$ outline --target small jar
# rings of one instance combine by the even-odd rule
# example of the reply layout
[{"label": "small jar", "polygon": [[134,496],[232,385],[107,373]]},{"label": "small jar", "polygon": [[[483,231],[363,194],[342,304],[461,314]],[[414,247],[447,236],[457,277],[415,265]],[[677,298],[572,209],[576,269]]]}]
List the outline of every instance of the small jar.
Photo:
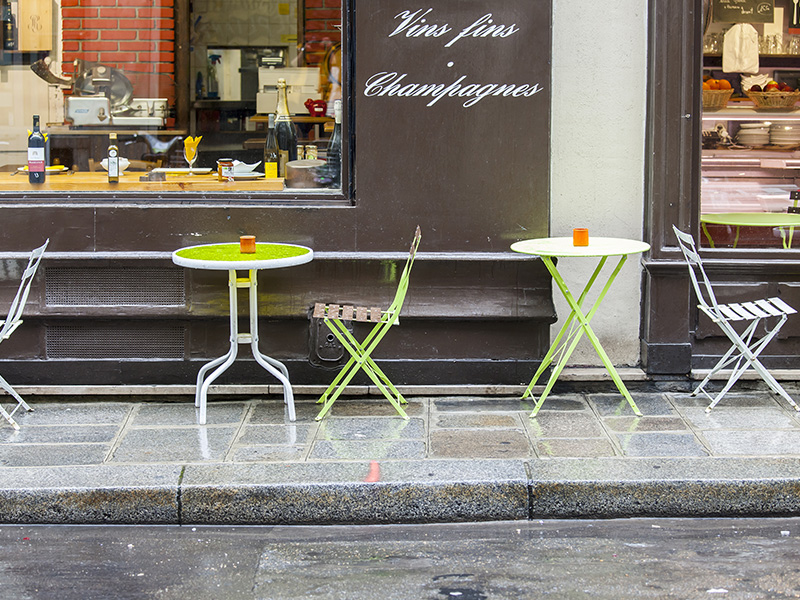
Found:
[{"label": "small jar", "polygon": [[217,160],[218,170],[218,177],[219,181],[224,181],[228,180],[232,181],[234,178],[234,164],[232,158],[221,158]]}]

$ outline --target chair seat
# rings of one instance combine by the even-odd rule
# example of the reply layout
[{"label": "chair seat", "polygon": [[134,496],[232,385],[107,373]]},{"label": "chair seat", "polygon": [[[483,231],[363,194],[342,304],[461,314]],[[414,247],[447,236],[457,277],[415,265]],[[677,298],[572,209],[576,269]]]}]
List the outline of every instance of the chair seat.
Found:
[{"label": "chair seat", "polygon": [[[793,314],[798,312],[778,297],[772,298],[764,299],[751,302],[720,304],[717,307],[724,318],[733,321],[741,321],[758,319]],[[710,311],[706,311],[713,318],[715,317]],[[699,305],[700,309],[704,309],[703,305]]]},{"label": "chair seat", "polygon": [[380,322],[383,311],[378,307],[368,307],[347,305],[316,303],[314,307],[313,318],[331,319],[345,321],[368,322],[376,323]]}]

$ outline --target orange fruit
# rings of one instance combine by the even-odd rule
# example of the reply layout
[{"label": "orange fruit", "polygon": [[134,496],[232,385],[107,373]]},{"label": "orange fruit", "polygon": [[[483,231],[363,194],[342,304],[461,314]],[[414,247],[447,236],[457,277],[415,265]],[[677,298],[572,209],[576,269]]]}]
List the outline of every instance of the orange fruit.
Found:
[{"label": "orange fruit", "polygon": [[719,81],[715,79],[710,79],[706,82],[709,86],[709,89],[714,90],[720,89],[719,88]]},{"label": "orange fruit", "polygon": [[710,90],[711,88],[708,82],[706,80],[704,83],[703,81],[702,88],[704,90]]},{"label": "orange fruit", "polygon": [[718,80],[718,89],[723,90],[727,90],[732,88],[730,81],[726,79],[722,79]]}]

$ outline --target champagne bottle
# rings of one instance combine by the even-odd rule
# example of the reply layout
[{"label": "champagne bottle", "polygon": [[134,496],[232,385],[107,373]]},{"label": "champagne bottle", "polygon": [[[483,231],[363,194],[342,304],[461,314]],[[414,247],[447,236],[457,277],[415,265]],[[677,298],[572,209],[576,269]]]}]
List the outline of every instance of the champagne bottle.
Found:
[{"label": "champagne bottle", "polygon": [[33,115],[33,130],[31,134],[28,138],[28,160],[29,182],[33,184],[41,184],[45,182],[45,139],[40,130],[40,126],[39,115]]},{"label": "champagne bottle", "polygon": [[285,175],[279,169],[280,154],[275,132],[275,114],[269,113],[268,130],[265,144],[263,161],[265,174],[266,178],[277,178]]},{"label": "champagne bottle", "polygon": [[107,155],[107,163],[108,183],[118,183],[120,174],[119,163],[119,150],[117,144],[117,133],[109,133],[109,143]]},{"label": "champagne bottle", "polygon": [[334,128],[327,148],[326,159],[326,169],[330,180],[329,187],[336,188],[341,188],[341,163],[342,141],[342,101],[338,98],[334,103]]},{"label": "champagne bottle", "polygon": [[287,90],[286,79],[280,78],[277,83],[278,96],[275,123],[275,132],[280,155],[279,166],[279,173],[285,177],[286,173],[286,162],[297,160],[297,135],[295,126],[290,117],[288,106]]},{"label": "champagne bottle", "polygon": [[15,20],[11,8],[9,0],[2,0],[2,26],[3,46],[4,50],[14,50],[16,47],[16,33]]}]

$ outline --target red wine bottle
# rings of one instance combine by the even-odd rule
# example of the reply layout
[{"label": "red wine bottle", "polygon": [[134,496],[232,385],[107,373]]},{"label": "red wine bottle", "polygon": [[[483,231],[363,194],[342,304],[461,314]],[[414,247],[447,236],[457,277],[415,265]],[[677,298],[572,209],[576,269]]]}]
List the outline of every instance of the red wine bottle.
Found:
[{"label": "red wine bottle", "polygon": [[40,130],[39,115],[33,115],[33,130],[28,139],[28,160],[29,182],[33,184],[41,184],[45,182],[45,139]]}]

